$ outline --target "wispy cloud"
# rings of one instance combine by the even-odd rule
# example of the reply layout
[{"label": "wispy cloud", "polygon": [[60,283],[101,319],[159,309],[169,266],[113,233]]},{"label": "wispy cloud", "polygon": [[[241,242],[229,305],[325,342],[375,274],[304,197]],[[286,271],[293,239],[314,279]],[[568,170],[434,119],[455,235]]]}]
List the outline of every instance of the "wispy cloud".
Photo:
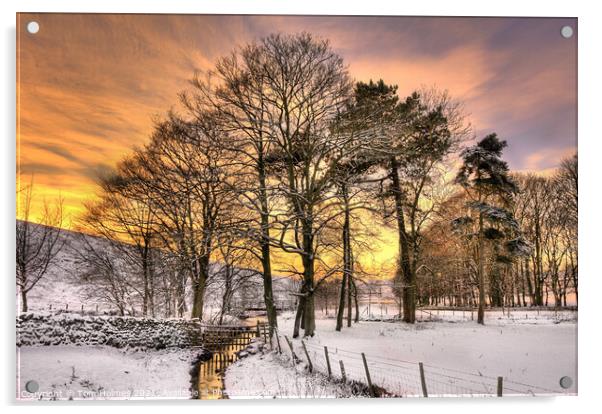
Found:
[{"label": "wispy cloud", "polygon": [[[137,15],[67,14],[23,14],[19,26],[20,164],[22,174],[35,173],[38,190],[46,194],[67,194],[65,202],[78,210],[83,199],[95,193],[94,180],[96,172],[112,165],[134,146],[146,142],[151,131],[153,117],[162,114],[176,104],[178,92],[186,88],[194,70],[208,70],[218,57],[230,53],[233,48],[275,32],[291,33],[305,31],[330,39],[333,47],[347,61],[352,76],[359,80],[382,78],[398,85],[401,93],[408,93],[423,85],[437,85],[463,101],[479,134],[495,131],[510,143],[507,154],[512,169],[535,170],[554,168],[562,156],[576,150],[576,39],[565,40],[558,33],[563,24],[577,25],[574,19],[366,17]],[[39,21],[41,30],[34,37],[25,32],[26,22],[32,19]]]}]

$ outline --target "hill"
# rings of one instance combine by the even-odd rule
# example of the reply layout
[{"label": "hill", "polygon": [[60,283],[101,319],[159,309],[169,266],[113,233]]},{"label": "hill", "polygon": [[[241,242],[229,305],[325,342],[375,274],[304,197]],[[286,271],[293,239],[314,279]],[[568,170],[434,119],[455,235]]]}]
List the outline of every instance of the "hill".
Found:
[{"label": "hill", "polygon": [[[98,313],[115,313],[118,309],[105,291],[105,286],[94,282],[95,278],[86,258],[92,248],[111,257],[110,253],[116,250],[112,243],[102,238],[71,230],[61,230],[60,241],[63,247],[58,254],[55,261],[49,268],[45,275],[28,294],[29,311],[65,310]],[[240,269],[237,273],[244,281],[233,294],[231,301],[234,307],[261,307],[263,303],[263,291],[261,275],[251,270]],[[221,304],[224,292],[220,269],[222,265],[218,263],[212,263],[212,271],[206,293],[206,311],[210,316]],[[274,296],[280,307],[291,306],[293,302],[289,292],[296,290],[296,281],[286,277],[274,277]],[[139,303],[139,292],[132,288],[128,293],[128,299],[131,305],[127,312],[135,315],[141,313]],[[123,261],[113,257],[121,273],[131,272]],[[185,291],[190,304],[190,281]],[[38,224],[29,223],[33,226],[42,226]],[[162,300],[157,297],[157,304]],[[126,274],[125,277],[135,276]]]}]

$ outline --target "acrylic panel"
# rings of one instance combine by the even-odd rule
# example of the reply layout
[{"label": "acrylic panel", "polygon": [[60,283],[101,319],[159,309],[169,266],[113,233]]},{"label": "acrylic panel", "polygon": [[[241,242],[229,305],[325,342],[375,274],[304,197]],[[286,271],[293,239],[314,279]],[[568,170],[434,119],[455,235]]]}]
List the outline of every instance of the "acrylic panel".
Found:
[{"label": "acrylic panel", "polygon": [[17,15],[17,180],[16,263],[17,399],[24,400],[110,400],[137,399],[489,397],[577,395],[578,248],[577,243],[577,18],[535,18],[255,15],[180,15],[21,13]]}]

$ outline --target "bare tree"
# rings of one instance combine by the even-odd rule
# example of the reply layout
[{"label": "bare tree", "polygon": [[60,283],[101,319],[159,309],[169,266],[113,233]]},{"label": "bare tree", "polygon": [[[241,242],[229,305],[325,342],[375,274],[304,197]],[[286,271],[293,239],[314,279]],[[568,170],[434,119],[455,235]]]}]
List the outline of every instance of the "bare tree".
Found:
[{"label": "bare tree", "polygon": [[563,160],[554,179],[557,184],[560,197],[561,206],[566,215],[566,225],[564,233],[565,243],[567,247],[567,255],[565,265],[566,266],[565,273],[570,273],[570,277],[572,282],[576,298],[578,301],[578,158],[576,153],[574,156]]},{"label": "bare tree", "polygon": [[559,186],[559,193],[566,209],[568,218],[571,220],[571,225],[577,227],[578,213],[578,162],[577,153],[571,157],[563,159],[559,168],[554,178]]},{"label": "bare tree", "polygon": [[63,202],[60,197],[52,207],[44,201],[43,211],[38,219],[38,223],[31,222],[31,203],[33,196],[33,179],[30,184],[21,190],[18,195],[19,199],[18,215],[21,219],[16,221],[16,283],[21,300],[21,310],[25,313],[28,309],[27,295],[46,274],[49,268],[56,264],[57,258],[65,243],[65,239],[61,237],[64,218],[63,213]]},{"label": "bare tree", "polygon": [[544,259],[544,252],[546,233],[550,228],[548,224],[551,212],[556,208],[552,194],[554,194],[551,181],[546,177],[530,174],[525,176],[515,175],[519,180],[519,193],[516,198],[518,203],[522,205],[521,218],[524,230],[534,246],[533,254],[525,258],[525,275],[532,305],[540,306],[544,305],[544,291],[547,275]]},{"label": "bare tree", "polygon": [[[230,145],[228,149],[236,159],[239,169],[239,174],[233,189],[237,194],[240,207],[250,210],[253,216],[247,221],[244,236],[250,243],[247,247],[254,249],[253,253],[258,259],[262,269],[264,302],[271,336],[277,326],[277,317],[272,285],[272,278],[270,217],[275,191],[269,183],[269,166],[266,160],[271,150],[270,127],[266,104],[267,99],[263,75],[257,71],[257,60],[261,58],[261,49],[255,44],[251,44],[218,61],[214,70],[210,72],[210,80],[204,80],[197,75],[192,82],[194,89],[191,94],[182,94],[184,104],[195,114],[201,114],[209,108],[219,114],[221,124],[230,137]],[[216,84],[211,83],[214,78]]]},{"label": "bare tree", "polygon": [[[202,318],[205,289],[210,275],[210,262],[219,229],[223,225],[222,214],[226,208],[234,208],[234,198],[226,181],[235,177],[230,170],[229,158],[224,156],[228,143],[213,115],[209,113],[186,120],[172,113],[166,120],[158,123],[150,143],[137,151],[133,157],[124,161],[120,166],[120,173],[129,181],[136,182],[136,188],[143,189],[136,196],[148,200],[154,211],[165,244],[179,259],[181,268],[192,281],[193,301],[191,314],[193,318]],[[182,303],[185,297],[181,291]]]},{"label": "bare tree", "polygon": [[103,237],[128,260],[134,274],[140,275],[141,286],[133,285],[135,289],[139,291],[142,298],[142,315],[155,317],[155,254],[160,241],[157,232],[157,224],[153,209],[148,199],[137,199],[127,196],[136,190],[128,189],[128,182],[116,172],[100,177],[99,184],[101,191],[99,201],[85,204],[87,210],[83,220],[83,225],[90,231]]},{"label": "bare tree", "polygon": [[131,276],[134,271],[128,264],[123,254],[123,249],[117,248],[115,242],[104,238],[81,233],[76,237],[78,248],[73,250],[78,268],[77,277],[88,297],[110,304],[116,308],[119,314],[123,316],[128,313],[132,313],[136,306],[136,289],[137,281]]},{"label": "bare tree", "polygon": [[565,229],[568,224],[568,217],[566,209],[561,208],[558,202],[559,194],[557,183],[552,181],[550,187],[552,191],[549,195],[556,208],[551,209],[544,224],[543,252],[545,265],[547,269],[547,277],[554,297],[554,301],[556,308],[562,306],[562,301],[568,286],[561,274],[563,264],[569,248],[564,239]]},{"label": "bare tree", "polygon": [[306,33],[293,36],[271,35],[255,45],[256,49],[250,70],[261,82],[262,105],[265,109],[266,128],[272,148],[266,162],[278,187],[278,193],[286,202],[286,206],[274,215],[274,221],[276,244],[286,252],[298,255],[301,261],[303,282],[296,320],[294,336],[298,335],[299,326],[303,319],[304,336],[313,336],[315,328],[314,299],[315,275],[319,235],[334,207],[328,203],[335,197],[329,192],[332,182],[332,176],[340,156],[337,148],[343,144],[342,137],[333,135],[329,127],[335,115],[341,110],[349,95],[350,82],[341,58],[332,51],[327,41],[315,39]]},{"label": "bare tree", "polygon": [[256,283],[260,281],[259,276],[259,272],[250,267],[251,257],[250,251],[244,247],[245,240],[238,240],[238,236],[236,232],[227,234],[222,234],[219,238],[217,245],[218,254],[217,261],[214,265],[215,269],[209,287],[214,294],[222,297],[219,303],[219,312],[216,316],[216,323],[222,324],[225,316],[229,313],[233,312],[233,302],[236,295],[240,295],[244,289],[252,289]]}]

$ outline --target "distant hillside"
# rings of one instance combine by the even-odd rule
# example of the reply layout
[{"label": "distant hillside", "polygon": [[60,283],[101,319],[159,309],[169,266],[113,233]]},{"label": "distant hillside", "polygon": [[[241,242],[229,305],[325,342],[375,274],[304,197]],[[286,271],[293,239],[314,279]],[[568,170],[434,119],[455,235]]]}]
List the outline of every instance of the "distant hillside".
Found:
[{"label": "distant hillside", "polygon": [[[64,246],[58,255],[55,265],[50,267],[45,275],[28,294],[28,303],[30,310],[39,310],[58,309],[80,310],[83,303],[88,310],[95,309],[97,304],[100,310],[111,310],[111,305],[93,297],[94,287],[78,284],[78,276],[82,270],[78,262],[78,252],[83,249],[83,238],[101,248],[105,245],[109,246],[108,242],[100,238],[73,231],[63,229],[60,236]],[[31,223],[33,227],[42,225]]]},{"label": "distant hillside", "polygon": [[[60,238],[64,245],[57,258],[56,264],[48,269],[46,274],[28,294],[28,304],[31,311],[67,309],[71,311],[80,311],[83,305],[85,311],[91,311],[108,312],[116,310],[115,306],[105,299],[97,286],[81,283],[81,276],[86,270],[82,262],[82,255],[87,242],[100,250],[111,251],[111,243],[101,238],[70,230],[62,230]],[[234,295],[232,302],[238,304],[243,303],[249,306],[260,306],[263,302],[263,289],[260,275],[252,275],[250,279],[250,283]],[[296,291],[297,283],[290,278],[275,276],[274,281],[274,296],[277,302],[284,304],[292,301],[291,291]],[[205,299],[207,308],[217,307],[223,297],[222,283],[214,277],[213,281],[208,285]],[[212,266],[215,269],[220,265],[216,263]],[[32,222],[32,226],[41,226]]]}]

